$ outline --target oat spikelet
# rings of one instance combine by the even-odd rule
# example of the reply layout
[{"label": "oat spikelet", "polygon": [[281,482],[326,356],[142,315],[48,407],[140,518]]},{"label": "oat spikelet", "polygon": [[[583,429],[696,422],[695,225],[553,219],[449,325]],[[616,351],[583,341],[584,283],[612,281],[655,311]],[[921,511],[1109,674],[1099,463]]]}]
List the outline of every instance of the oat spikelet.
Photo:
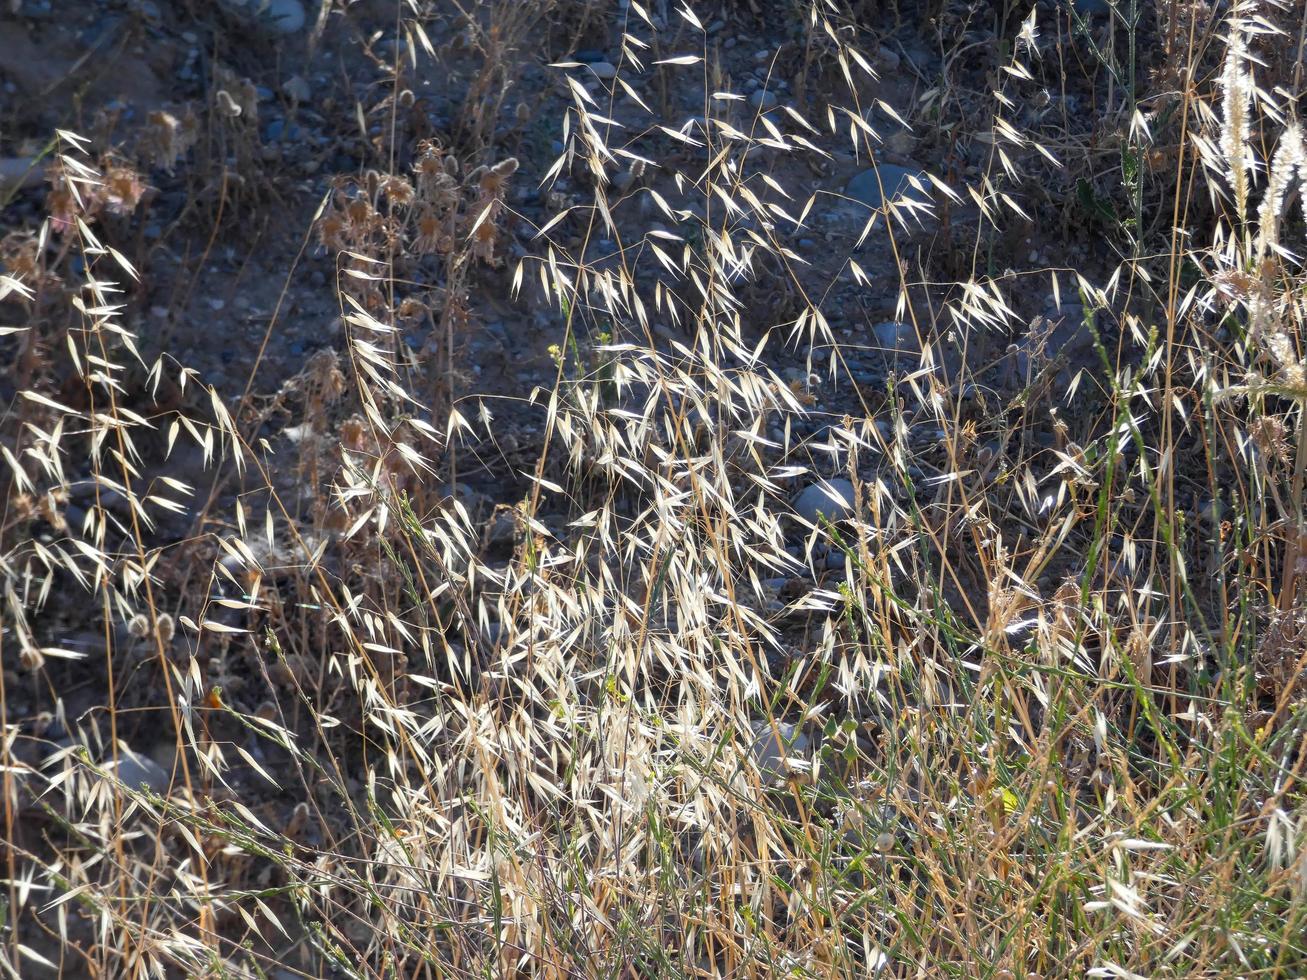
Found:
[{"label": "oat spikelet", "polygon": [[[1238,214],[1242,221],[1247,213],[1249,178],[1252,166],[1248,145],[1250,116],[1254,91],[1253,82],[1248,69],[1247,27],[1243,19],[1237,18],[1232,21],[1221,85],[1223,116],[1221,135],[1221,149],[1228,167],[1228,175]],[[1241,8],[1238,13],[1248,15],[1252,12],[1251,4]]]}]

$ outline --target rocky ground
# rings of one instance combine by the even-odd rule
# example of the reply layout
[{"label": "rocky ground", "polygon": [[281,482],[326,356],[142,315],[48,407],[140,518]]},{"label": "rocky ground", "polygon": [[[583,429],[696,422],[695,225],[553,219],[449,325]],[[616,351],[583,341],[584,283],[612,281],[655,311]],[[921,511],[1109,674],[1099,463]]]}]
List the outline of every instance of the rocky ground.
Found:
[{"label": "rocky ground", "polygon": [[[741,276],[743,336],[757,343],[766,329],[765,363],[801,397],[808,414],[767,431],[779,462],[801,462],[847,491],[846,459],[831,431],[875,417],[883,438],[893,435],[884,407],[891,384],[966,377],[984,454],[986,410],[1019,389],[1043,363],[1056,361],[1061,384],[1094,360],[1074,296],[1073,275],[1109,261],[1103,245],[1076,239],[1057,207],[1026,194],[1033,220],[1000,233],[984,227],[966,190],[988,166],[989,144],[958,128],[994,61],[976,49],[1004,28],[987,6],[949,8],[942,23],[906,6],[895,24],[864,27],[878,77],[859,92],[882,141],[876,164],[820,124],[837,67],[804,48],[802,27],[791,18],[728,4],[700,35],[673,14],[655,9],[656,32],[619,3],[534,24],[544,43],[502,51],[491,65],[475,30],[451,15],[428,22],[433,59],[413,35],[396,39],[392,4],[360,3],[307,16],[294,2],[259,15],[238,3],[80,2],[55,6],[22,0],[0,16],[0,152],[7,176],[1,230],[15,243],[38,228],[48,208],[43,154],[56,126],[90,136],[106,165],[133,168],[139,200],[130,214],[109,218],[116,240],[143,274],[126,299],[126,323],[137,335],[147,362],[163,351],[197,372],[282,460],[301,460],[305,370],[324,351],[336,362],[346,352],[336,262],[314,218],[337,190],[385,173],[410,174],[422,139],[453,149],[478,141],[486,163],[512,156],[519,162],[506,196],[505,236],[469,276],[456,331],[428,316],[407,320],[402,337],[411,367],[437,403],[472,416],[486,405],[496,418],[493,435],[468,444],[459,468],[460,493],[482,519],[522,498],[524,466],[541,448],[544,409],[525,396],[554,382],[564,321],[530,279],[519,298],[509,295],[515,263],[540,249],[536,233],[562,211],[591,199],[591,180],[580,160],[552,169],[566,149],[562,124],[578,84],[612,125],[609,142],[635,162],[613,179],[612,229],[594,231],[567,220],[550,229],[553,241],[594,268],[657,269],[649,244],[686,239],[712,205],[694,179],[707,151],[658,127],[694,138],[724,122],[755,135],[770,127],[811,138],[812,154],[774,152],[755,165],[757,193],[789,217],[811,197],[804,221],[736,222],[736,235],[760,230],[785,249],[785,270],[769,255]],[[1031,333],[995,333],[958,350],[945,335],[948,317],[900,322],[905,287],[916,310],[957,300],[931,285],[979,247],[992,273],[1008,263],[1026,270],[1009,296]],[[194,503],[154,530],[153,543],[169,546],[203,538],[243,492],[238,483],[206,474],[199,452],[178,452],[155,473],[202,488]],[[1085,135],[1079,108],[1092,97],[1093,77],[1069,72],[1026,121],[1049,118],[1067,141]],[[671,57],[708,51],[710,69],[683,69],[670,87],[663,72],[622,62],[623,30]],[[1051,3],[1036,8],[1049,56],[1084,59],[1068,9]],[[920,411],[906,419],[920,477],[946,470],[937,421]],[[47,621],[55,645],[90,651],[104,642],[61,611]],[[821,306],[838,347],[788,333],[807,301]],[[890,247],[884,220],[868,233],[866,225],[885,196],[933,207],[902,210]],[[815,485],[791,484],[800,514],[843,509]],[[943,78],[955,85],[955,120],[930,117]],[[686,338],[685,327],[661,319],[655,343],[665,348]],[[272,478],[283,489],[301,480],[300,466],[272,463]],[[474,87],[490,73],[495,85],[489,120]],[[1040,267],[1054,253],[1083,258],[1074,270]],[[12,404],[17,376],[0,371],[0,398]],[[94,681],[83,687],[83,707],[103,702]],[[824,568],[838,578],[844,557],[832,550]],[[866,478],[883,464],[871,453],[860,461]],[[414,296],[428,296],[441,282],[414,282]],[[181,122],[176,132],[160,134],[163,113]],[[53,707],[35,691],[27,712]],[[1078,7],[1093,30],[1102,11]],[[765,585],[783,596],[788,580],[768,578]],[[1054,299],[1051,277],[1060,270],[1063,296]],[[616,341],[630,325],[608,324]],[[307,508],[313,493],[289,494]]]},{"label": "rocky ground", "polygon": [[[995,441],[997,411],[1035,380],[1060,392],[1096,361],[1073,281],[1111,267],[1116,259],[1079,216],[1076,180],[1053,168],[1017,195],[1030,218],[993,228],[968,192],[995,170],[986,91],[1000,65],[995,40],[1012,32],[991,4],[899,4],[852,23],[880,78],[857,85],[865,122],[878,130],[877,169],[843,124],[833,136],[824,117],[841,69],[779,5],[724,3],[699,33],[666,4],[652,4],[656,32],[623,3],[561,4],[504,51],[484,29],[444,10],[427,21],[427,37],[397,33],[395,3],[270,4],[136,0],[14,1],[0,15],[0,259],[12,266],[54,205],[43,177],[56,127],[89,137],[103,169],[128,172],[130,205],[104,219],[105,233],[142,275],[122,301],[147,365],[162,353],[195,370],[197,386],[169,396],[201,406],[210,385],[266,455],[269,476],[307,529],[322,519],[305,450],[322,391],[348,361],[340,256],[322,230],[340,195],[396,175],[412,178],[426,140],[457,158],[462,171],[515,158],[496,241],[461,278],[457,318],[448,316],[449,269],[432,259],[406,266],[414,314],[401,320],[399,359],[430,403],[418,420],[439,425],[453,406],[470,419],[491,412],[495,425],[459,448],[455,493],[484,525],[491,552],[513,538],[499,516],[529,490],[524,474],[544,443],[546,393],[557,379],[566,321],[530,274],[515,296],[518,261],[542,253],[540,230],[573,260],[597,269],[627,267],[637,283],[656,279],[656,245],[686,247],[700,222],[764,236],[780,250],[739,273],[741,337],[762,347],[764,363],[808,410],[765,431],[774,463],[802,463],[810,472],[784,485],[800,517],[841,516],[849,507],[817,485],[851,498],[846,449],[831,432],[850,428],[868,441],[859,476],[874,478],[896,433],[891,409],[905,386],[939,384],[972,420],[973,467],[985,470],[1009,450]],[[1103,84],[1073,26],[1106,38],[1106,12],[1097,4],[1036,6],[1050,84],[1035,103],[1015,108],[1020,122],[1077,147],[1097,135],[1085,109]],[[262,473],[213,475],[197,450],[178,450],[150,474],[198,487],[195,498],[148,533],[166,555],[217,554],[205,537],[224,528],[237,502],[258,491]],[[748,187],[777,214],[775,223],[716,214],[697,177],[707,161],[702,134],[726,124],[757,136],[771,129],[808,140],[812,153],[759,149]],[[569,160],[563,121],[578,96],[609,121],[608,145],[627,154],[610,187],[611,227],[554,217],[593,200],[593,179],[581,160]],[[1009,278],[1013,328],[952,336],[950,283],[967,272]],[[915,476],[927,480],[952,470],[936,415],[922,404],[901,418]],[[104,649],[70,589],[66,602],[49,603],[39,625],[47,645],[89,654]],[[805,588],[842,580],[847,566],[838,548],[821,548],[806,573],[763,580],[774,613]],[[140,752],[119,764],[165,786],[175,744],[143,722],[119,735]],[[45,739],[61,744],[51,690],[15,674],[7,688],[9,719],[46,719]],[[58,693],[70,718],[106,703],[101,677],[91,671]],[[792,328],[809,303],[823,310],[836,345]],[[657,317],[652,342],[662,350],[687,341],[687,326]],[[591,345],[623,341],[633,323],[586,323]],[[70,521],[85,513],[98,489],[81,474],[72,481]],[[623,31],[652,49],[643,67],[622,60]],[[0,404],[14,405],[24,378],[0,366]],[[887,199],[903,204],[896,228],[866,226]],[[707,53],[706,65],[661,71],[653,61]],[[144,377],[132,379],[134,403],[159,406]],[[1026,456],[1057,443],[1048,424]],[[259,707],[241,700],[239,680],[224,682],[242,711]],[[178,583],[190,574],[180,557],[165,570]],[[16,340],[0,337],[0,359],[17,354]],[[804,624],[785,626],[802,646]]]}]

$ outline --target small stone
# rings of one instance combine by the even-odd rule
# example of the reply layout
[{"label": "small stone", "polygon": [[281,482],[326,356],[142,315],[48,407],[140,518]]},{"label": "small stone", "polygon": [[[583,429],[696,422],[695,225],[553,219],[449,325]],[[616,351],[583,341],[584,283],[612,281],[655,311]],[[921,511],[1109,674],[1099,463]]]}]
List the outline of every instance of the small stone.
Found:
[{"label": "small stone", "polygon": [[1037,353],[1059,366],[1059,377],[1068,383],[1078,370],[1095,370],[1099,365],[1093,334],[1086,324],[1084,307],[1077,303],[1067,303],[1047,311],[1032,324],[1027,333],[1017,344],[1016,369],[1020,377],[1024,378],[1031,366],[1031,357]]},{"label": "small stone", "polygon": [[846,195],[872,209],[884,208],[886,201],[892,202],[903,198],[920,203],[929,203],[929,196],[913,188],[910,178],[915,176],[924,188],[929,188],[929,181],[924,173],[893,164],[883,164],[876,168],[868,169],[854,176],[846,186]]},{"label": "small stone", "polygon": [[829,521],[840,521],[849,517],[853,514],[854,486],[848,479],[836,478],[825,484],[814,483],[805,488],[793,501],[793,507],[797,515],[804,521],[812,525],[818,525],[822,516]]},{"label": "small stone", "polygon": [[615,192],[620,195],[626,194],[633,186],[636,180],[635,176],[630,170],[625,170],[618,173],[613,177],[612,186]]},{"label": "small stone", "polygon": [[232,15],[254,25],[260,26],[277,35],[286,36],[297,33],[305,27],[307,17],[301,0],[220,0],[221,5]]},{"label": "small stone", "polygon": [[571,60],[585,64],[592,64],[605,61],[605,55],[601,50],[592,48],[582,48],[574,52]]},{"label": "small stone", "polygon": [[872,329],[875,345],[882,353],[908,353],[915,354],[920,352],[916,332],[911,324],[893,321],[888,321],[875,325]]},{"label": "small stone", "polygon": [[1105,0],[1071,0],[1071,5],[1080,16],[1085,17],[1110,13],[1112,4]]},{"label": "small stone", "polygon": [[311,89],[307,81],[299,75],[293,75],[282,84],[282,92],[296,104],[307,103],[311,97]]},{"label": "small stone", "polygon": [[305,10],[299,0],[266,0],[259,13],[275,32],[283,36],[296,33],[304,28],[306,21]]},{"label": "small stone", "polygon": [[610,62],[601,60],[589,64],[590,71],[598,78],[602,80],[610,80],[616,77],[618,73],[616,67]]},{"label": "small stone", "polygon": [[119,751],[117,761],[110,760],[104,765],[105,770],[129,788],[134,789],[145,788],[157,793],[163,793],[168,789],[171,782],[171,776],[155,761],[124,746]]},{"label": "small stone", "polygon": [[825,559],[825,565],[828,570],[839,571],[843,571],[846,566],[846,557],[844,553],[838,550],[833,549],[827,552]]},{"label": "small stone", "polygon": [[901,60],[898,54],[890,48],[884,46],[880,46],[877,51],[876,58],[877,65],[882,71],[889,72],[897,71],[900,65]]},{"label": "small stone", "polygon": [[299,139],[302,132],[300,126],[292,124],[287,128],[285,119],[273,119],[264,127],[263,136],[267,142],[280,142],[284,139],[295,141]]},{"label": "small stone", "polygon": [[44,180],[44,170],[35,157],[20,157],[16,158],[0,158],[0,198],[12,188],[16,189],[38,187]]},{"label": "small stone", "polygon": [[776,107],[778,104],[778,98],[774,93],[767,89],[759,88],[750,95],[749,100],[751,106],[764,112]]},{"label": "small stone", "polygon": [[762,775],[770,782],[788,777],[797,769],[795,764],[801,762],[810,749],[810,738],[801,732],[796,732],[796,726],[786,722],[776,722],[774,728],[772,722],[765,720],[752,722],[753,738],[750,747],[750,755]]},{"label": "small stone", "polygon": [[1199,517],[1202,522],[1214,528],[1219,525],[1226,509],[1219,499],[1209,499],[1201,507],[1199,513]]},{"label": "small stone", "polygon": [[497,550],[511,549],[515,543],[517,531],[517,524],[512,513],[507,510],[500,510],[489,525],[486,541],[489,548]]}]

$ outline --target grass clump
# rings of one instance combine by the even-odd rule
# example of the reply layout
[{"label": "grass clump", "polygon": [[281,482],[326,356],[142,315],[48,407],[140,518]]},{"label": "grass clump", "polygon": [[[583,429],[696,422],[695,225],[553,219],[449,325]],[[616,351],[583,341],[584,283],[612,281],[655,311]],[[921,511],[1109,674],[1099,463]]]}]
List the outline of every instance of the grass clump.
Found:
[{"label": "grass clump", "polygon": [[[146,191],[133,165],[67,130],[56,134],[45,223],[0,242],[5,392],[0,570],[7,972],[110,976],[1299,976],[1307,969],[1304,642],[1303,269],[1307,150],[1295,113],[1296,76],[1275,77],[1298,38],[1277,5],[1114,4],[1105,22],[1023,9],[915,61],[908,85],[891,38],[871,35],[864,11],[824,0],[793,11],[770,65],[789,81],[777,102],[735,89],[714,9],[637,4],[477,5],[453,18],[467,43],[439,42],[446,15],[421,3],[395,7],[409,60],[391,65],[387,162],[332,184],[305,240],[328,255],[342,332],[274,391],[220,390],[128,319],[143,274],[126,249]],[[552,68],[561,150],[526,181],[528,112],[508,109],[508,59],[548,24],[576,47],[595,23],[612,23],[610,77],[569,59]],[[477,311],[486,298],[524,310],[520,357],[535,343],[548,373],[495,394],[478,388]],[[417,100],[403,84],[421,58],[463,64],[476,86],[441,138],[397,121]],[[881,165],[896,145],[931,165],[873,210],[846,194],[850,173]],[[1090,122],[1042,83],[1070,50],[1087,60],[1079,97],[1104,111]],[[816,482],[836,492],[813,521],[791,503]],[[1142,65],[1141,31],[1166,39],[1167,65]],[[258,150],[228,111],[233,158]],[[470,473],[493,474],[499,501],[467,483]],[[984,88],[966,70],[986,36]],[[1091,242],[1068,226],[1096,214]],[[683,120],[686,88],[704,101]]]}]

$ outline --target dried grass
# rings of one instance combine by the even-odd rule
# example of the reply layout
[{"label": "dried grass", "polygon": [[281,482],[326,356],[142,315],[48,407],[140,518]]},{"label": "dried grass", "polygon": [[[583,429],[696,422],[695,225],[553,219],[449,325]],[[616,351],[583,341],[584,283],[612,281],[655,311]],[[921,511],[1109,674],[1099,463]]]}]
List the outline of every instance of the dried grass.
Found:
[{"label": "dried grass", "polygon": [[[877,138],[858,99],[872,67],[832,2],[806,7],[806,30],[845,84],[843,100],[760,116],[724,92],[693,127],[647,112],[648,126],[686,154],[685,207],[667,200],[605,99],[657,105],[650,88],[704,72],[704,13],[667,5],[656,59],[646,45],[656,17],[632,1],[618,79],[598,96],[571,80],[565,151],[550,170],[589,187],[538,231],[527,255],[505,265],[504,223],[516,160],[474,169],[425,143],[412,170],[339,186],[315,229],[337,261],[346,350],[317,358],[266,407],[210,389],[170,357],[146,362],[119,299],[138,274],[99,221],[132,212],[140,189],[125,165],[101,168],[80,136],[61,133],[41,247],[9,240],[0,301],[29,318],[3,328],[20,394],[0,426],[7,496],[0,539],[7,972],[110,976],[432,976],[1301,975],[1307,965],[1302,618],[1303,466],[1302,285],[1290,193],[1307,202],[1304,138],[1277,95],[1257,88],[1248,37],[1278,43],[1258,4],[1244,3],[1225,20],[1228,57],[1216,85],[1194,77],[1182,98],[1177,184],[1205,178],[1215,201],[1211,243],[1193,240],[1178,202],[1170,255],[1137,248],[1106,281],[1043,272],[1056,294],[1078,293],[1098,365],[1062,386],[1051,322],[1017,369],[999,336],[1022,336],[1012,278],[983,272],[930,295],[911,275],[911,232],[958,198],[977,210],[971,245],[1024,216],[1022,187],[1055,155],[1013,121],[1038,55],[1032,19],[994,91],[989,165],[976,181],[935,181],[871,217],[861,237],[898,257],[901,314],[922,342],[920,361],[811,446],[794,433],[811,412],[810,384],[777,376],[768,357],[786,343],[808,352],[805,376],[840,371],[851,349],[805,284],[789,235],[821,203],[768,177],[778,156],[821,158],[831,133],[870,155]],[[561,324],[554,383],[529,394],[544,424],[510,446],[491,409],[461,394],[454,340],[467,321],[465,284],[481,269]],[[513,455],[528,488],[518,504],[491,516],[457,490],[457,460],[480,444]],[[806,527],[795,555],[791,487],[843,474],[856,486],[848,519]],[[61,708],[71,660],[108,684],[105,705],[72,718]],[[176,745],[170,759],[134,762],[121,734],[137,712]],[[255,434],[275,412],[298,413],[292,474]],[[218,476],[207,503],[166,464],[191,447]],[[793,315],[756,324],[758,281],[784,285]],[[153,529],[203,505],[202,534],[162,548]],[[60,707],[38,724],[8,711],[19,691],[45,689]],[[614,210],[640,202],[661,226],[628,243]],[[398,335],[410,319],[429,318],[435,348],[414,359]],[[94,626],[75,647],[57,643],[69,602]],[[510,558],[488,559],[486,543],[499,519]],[[414,289],[414,268],[436,261],[438,288]],[[587,259],[596,238],[617,243],[618,261]],[[466,119],[468,143],[489,140],[491,123]],[[825,571],[826,548],[844,553],[843,573]],[[1056,152],[1062,167],[1082,167],[1070,142]]]}]

